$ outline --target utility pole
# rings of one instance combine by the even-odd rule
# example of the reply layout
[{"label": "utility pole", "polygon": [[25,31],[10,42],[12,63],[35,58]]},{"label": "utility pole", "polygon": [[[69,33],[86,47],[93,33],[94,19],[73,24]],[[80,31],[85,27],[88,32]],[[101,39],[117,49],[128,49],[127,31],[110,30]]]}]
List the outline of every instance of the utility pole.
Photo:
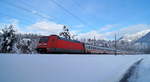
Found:
[{"label": "utility pole", "polygon": [[115,34],[115,55],[117,55],[117,45],[116,36],[116,32]]},{"label": "utility pole", "polygon": [[94,35],[94,45],[96,45],[96,40]]}]

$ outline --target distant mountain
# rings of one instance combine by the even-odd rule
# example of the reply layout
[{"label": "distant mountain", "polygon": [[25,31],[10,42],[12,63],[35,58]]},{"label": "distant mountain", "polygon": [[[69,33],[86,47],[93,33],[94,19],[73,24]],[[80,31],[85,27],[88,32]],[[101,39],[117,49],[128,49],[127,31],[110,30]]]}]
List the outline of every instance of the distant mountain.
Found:
[{"label": "distant mountain", "polygon": [[[137,33],[139,33],[131,34],[131,35],[126,35],[122,37],[119,39],[121,41],[133,42],[133,41],[136,41],[137,42],[137,41],[141,41],[141,40],[147,40],[149,36],[150,37],[150,30],[145,30]],[[149,34],[148,36],[147,34]],[[143,39],[140,38],[143,38]],[[145,37],[144,37],[145,36]],[[141,40],[140,39],[141,39]]]},{"label": "distant mountain", "polygon": [[137,40],[136,42],[149,43],[150,45],[150,32],[148,33]]}]

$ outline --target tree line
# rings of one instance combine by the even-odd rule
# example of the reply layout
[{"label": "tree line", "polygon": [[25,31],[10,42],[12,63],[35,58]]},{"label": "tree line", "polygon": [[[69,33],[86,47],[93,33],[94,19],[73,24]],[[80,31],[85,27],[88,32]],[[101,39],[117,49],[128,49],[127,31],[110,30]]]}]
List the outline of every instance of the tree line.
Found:
[{"label": "tree line", "polygon": [[[28,54],[37,53],[36,51],[36,47],[40,38],[41,35],[34,34],[30,33],[27,34],[19,33],[16,31],[14,26],[12,25],[6,25],[5,27],[1,29],[0,34],[0,53],[21,53]],[[139,44],[135,44],[132,42],[116,40],[117,41],[113,40],[100,40],[93,38],[95,39],[88,38],[90,39],[82,39],[84,38],[80,39],[80,41],[88,44],[95,45],[99,46],[104,47],[115,49],[115,48],[119,50],[123,50],[129,52],[135,52],[146,53],[150,53],[150,46],[146,47],[142,46],[144,45]],[[73,39],[70,33],[68,28],[65,26],[64,25],[63,30],[63,31],[58,35],[67,39]]]}]

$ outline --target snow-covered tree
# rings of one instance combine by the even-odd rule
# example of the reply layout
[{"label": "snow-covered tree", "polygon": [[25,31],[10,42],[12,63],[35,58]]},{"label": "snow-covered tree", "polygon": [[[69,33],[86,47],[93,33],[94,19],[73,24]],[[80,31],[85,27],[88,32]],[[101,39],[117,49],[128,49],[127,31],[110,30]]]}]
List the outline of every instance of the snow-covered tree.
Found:
[{"label": "snow-covered tree", "polygon": [[65,26],[63,28],[63,33],[62,31],[59,35],[67,39],[71,39],[71,35],[68,28]]},{"label": "snow-covered tree", "polygon": [[29,54],[36,53],[36,47],[38,43],[39,39],[39,36],[35,34],[17,34],[17,40],[15,44],[14,49],[16,52],[17,53],[22,53]]},{"label": "snow-covered tree", "polygon": [[6,27],[2,29],[1,42],[1,46],[0,51],[3,53],[8,53],[12,52],[14,43],[15,43],[16,38],[15,34],[16,30],[15,32],[14,27],[13,25],[9,25],[11,26],[6,26]]}]

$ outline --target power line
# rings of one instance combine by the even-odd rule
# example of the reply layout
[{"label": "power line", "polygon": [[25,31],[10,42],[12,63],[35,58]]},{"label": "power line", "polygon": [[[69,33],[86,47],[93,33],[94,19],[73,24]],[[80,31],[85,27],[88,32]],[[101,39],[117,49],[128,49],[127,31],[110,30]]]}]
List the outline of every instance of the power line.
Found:
[{"label": "power line", "polygon": [[32,8],[35,10],[37,11],[35,12],[39,12],[37,14],[44,16],[49,17],[52,19],[57,19],[57,18],[53,16],[49,16],[43,13],[40,13],[42,12],[38,10],[38,11],[36,10],[38,9],[33,6],[27,3],[22,0],[19,0],[23,3],[24,3],[25,6]]},{"label": "power line", "polygon": [[[86,24],[86,22],[81,19],[79,17],[75,15],[68,10],[64,7],[62,5],[55,1],[55,0],[52,0],[54,4],[56,4],[58,7],[62,8],[63,10],[84,24]],[[26,4],[26,5],[31,7],[32,6],[24,2],[24,4]],[[79,6],[79,4],[78,3],[74,2],[75,4],[77,4],[77,6]],[[54,18],[56,19],[56,17],[53,17]],[[22,2],[24,1],[21,0]],[[32,7],[33,8],[33,7]],[[51,16],[52,17],[52,16]]]},{"label": "power line", "polygon": [[80,7],[82,6],[77,2],[78,1],[73,0],[71,0],[72,2],[82,10],[84,9]]},{"label": "power line", "polygon": [[84,24],[89,24],[87,23],[79,18],[79,17],[75,15],[64,7],[56,1],[54,0],[49,0],[52,2],[62,9],[67,13],[69,14],[79,21]]},{"label": "power line", "polygon": [[51,19],[52,20],[50,17],[44,14],[38,12],[34,10],[28,9],[21,6],[10,3],[10,2],[5,1],[3,2],[9,5],[17,8],[23,10],[27,12],[29,12],[42,18],[47,19]]},{"label": "power line", "polygon": [[[37,11],[25,8],[21,6],[13,4],[9,2],[5,1],[2,2],[5,3],[9,5],[10,6],[12,6],[25,11],[33,14],[45,19],[51,19],[52,20],[50,17],[42,13],[40,13]],[[88,24],[86,22],[82,20],[77,16],[75,15],[64,7],[60,4],[54,0],[51,0],[52,2],[62,9],[67,13],[72,16],[79,21],[84,24]],[[54,18],[54,17],[53,16],[53,18]]]},{"label": "power line", "polygon": [[[28,20],[20,17],[13,16],[6,14],[4,14],[0,12],[0,14],[4,19],[4,17],[9,18],[16,18],[17,20],[17,18],[21,19],[26,20],[26,22],[24,21],[25,24],[31,24],[31,21]],[[28,21],[28,22],[27,23],[27,21]]]}]

